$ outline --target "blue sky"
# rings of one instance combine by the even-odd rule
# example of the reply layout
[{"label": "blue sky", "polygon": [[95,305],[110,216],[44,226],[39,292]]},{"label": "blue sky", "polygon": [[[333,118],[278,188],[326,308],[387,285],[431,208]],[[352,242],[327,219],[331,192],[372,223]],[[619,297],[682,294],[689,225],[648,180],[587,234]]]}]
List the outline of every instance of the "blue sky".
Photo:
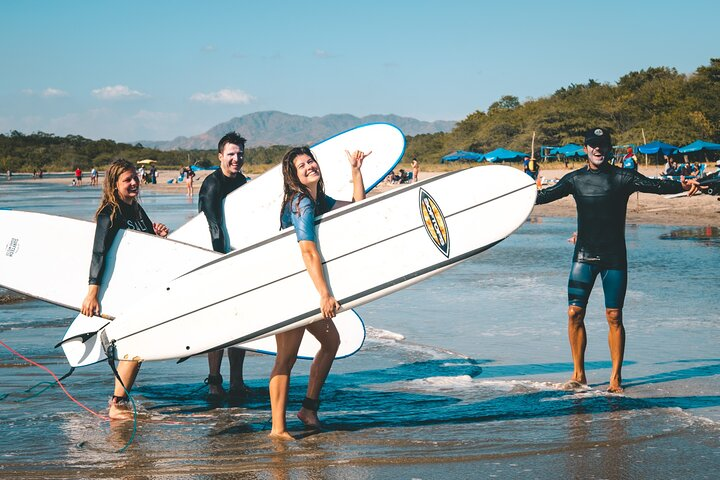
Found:
[{"label": "blue sky", "polygon": [[313,117],[342,112],[355,115],[394,114],[426,120],[460,120],[476,110],[484,110],[503,95],[516,95],[521,101],[550,95],[559,88],[591,79],[613,83],[626,73],[656,66],[675,67],[680,73],[691,73],[720,54],[719,4],[717,0],[655,1],[496,1],[468,0],[258,1],[125,0],[120,2],[97,0],[7,0],[0,3],[0,133],[44,131],[62,136],[70,134],[121,141],[162,140],[198,134],[228,119],[257,111],[274,110]]}]

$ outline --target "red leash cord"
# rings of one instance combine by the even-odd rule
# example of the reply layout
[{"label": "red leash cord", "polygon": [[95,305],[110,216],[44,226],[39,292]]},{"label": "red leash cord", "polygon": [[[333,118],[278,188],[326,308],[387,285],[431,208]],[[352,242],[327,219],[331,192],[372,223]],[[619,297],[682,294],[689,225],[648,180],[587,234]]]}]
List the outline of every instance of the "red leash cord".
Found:
[{"label": "red leash cord", "polygon": [[9,351],[14,355],[35,366],[42,369],[48,373],[54,378],[56,382],[67,396],[71,400],[76,404],[93,415],[101,419],[110,421],[109,418],[94,411],[77,400],[68,392],[59,379],[50,369],[24,356],[9,346],[0,339],[0,345],[4,346]]}]

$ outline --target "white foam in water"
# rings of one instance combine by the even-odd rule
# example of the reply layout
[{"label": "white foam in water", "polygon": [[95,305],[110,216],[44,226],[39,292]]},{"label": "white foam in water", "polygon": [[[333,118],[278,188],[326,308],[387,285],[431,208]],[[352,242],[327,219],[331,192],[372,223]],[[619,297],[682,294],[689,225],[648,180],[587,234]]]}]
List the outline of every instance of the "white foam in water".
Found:
[{"label": "white foam in water", "polygon": [[[557,390],[560,384],[549,382],[540,382],[525,380],[491,380],[475,378],[468,375],[460,375],[458,376],[437,376],[398,382],[383,385],[382,388],[397,391],[431,394],[453,395],[460,398],[479,395],[484,396],[509,393],[518,394]],[[454,363],[452,367],[458,367]]]},{"label": "white foam in water", "polygon": [[397,333],[387,330],[385,330],[369,326],[366,326],[366,332],[367,338],[374,339],[384,339],[398,341],[404,340],[406,338],[401,334]]},{"label": "white foam in water", "polygon": [[434,359],[450,358],[470,358],[467,356],[457,352],[440,347],[410,342],[405,341],[406,337],[402,334],[365,325],[366,329],[367,340],[371,342],[375,341],[379,343],[391,344],[395,347],[407,353],[420,353],[422,356]]}]

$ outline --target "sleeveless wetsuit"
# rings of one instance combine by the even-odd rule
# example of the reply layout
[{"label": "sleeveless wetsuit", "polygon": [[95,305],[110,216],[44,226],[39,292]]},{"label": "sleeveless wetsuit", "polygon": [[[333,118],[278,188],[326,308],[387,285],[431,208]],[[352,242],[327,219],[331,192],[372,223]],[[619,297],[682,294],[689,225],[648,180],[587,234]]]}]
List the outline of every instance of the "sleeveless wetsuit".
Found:
[{"label": "sleeveless wetsuit", "polygon": [[246,178],[242,173],[238,173],[235,177],[226,177],[220,168],[206,178],[202,184],[199,195],[198,211],[204,213],[207,220],[211,237],[213,248],[216,252],[227,253],[227,249],[224,232],[222,227],[224,222],[223,205],[223,201],[228,194],[240,187],[246,183]]},{"label": "sleeveless wetsuit", "polygon": [[332,197],[324,195],[318,205],[309,197],[296,194],[283,208],[281,219],[281,229],[289,228],[291,226],[295,227],[297,241],[316,241],[315,232],[315,218],[331,210],[336,202]]},{"label": "sleeveless wetsuit", "polygon": [[119,205],[119,209],[113,222],[110,217],[112,209],[110,205],[106,205],[97,216],[95,233],[89,278],[89,285],[100,285],[105,267],[105,257],[115,237],[120,229],[131,229],[154,234],[152,222],[139,204],[135,206],[129,205],[121,201]]},{"label": "sleeveless wetsuit", "polygon": [[684,191],[680,182],[650,179],[633,170],[623,169],[604,163],[597,171],[586,167],[565,175],[556,185],[539,191],[535,204],[545,204],[572,194],[577,205],[577,236],[568,288],[569,304],[585,307],[596,276],[601,273],[607,308],[622,308],[627,284],[627,254],[625,240],[625,227],[627,203],[631,194],[635,192],[662,194],[678,193]]}]

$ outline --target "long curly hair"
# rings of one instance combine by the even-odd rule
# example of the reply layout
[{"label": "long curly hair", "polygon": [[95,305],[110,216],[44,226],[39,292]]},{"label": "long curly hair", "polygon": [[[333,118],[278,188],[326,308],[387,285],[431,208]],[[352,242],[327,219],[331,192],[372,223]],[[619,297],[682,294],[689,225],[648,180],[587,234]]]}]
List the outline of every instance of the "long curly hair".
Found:
[{"label": "long curly hair", "polygon": [[[128,171],[137,171],[133,163],[123,159],[119,159],[112,162],[105,174],[103,184],[103,190],[100,205],[95,214],[96,219],[101,211],[110,204],[111,210],[110,218],[112,223],[120,209],[120,202],[122,201],[119,196],[117,185],[121,175]],[[133,203],[134,208],[138,209],[138,203],[135,199]]]},{"label": "long curly hair", "polygon": [[[292,201],[293,197],[298,194],[297,203],[304,197],[312,198],[307,187],[300,182],[294,163],[294,160],[300,155],[306,155],[317,161],[310,148],[306,146],[301,147],[295,147],[286,152],[282,160],[283,186],[283,190],[284,194],[280,212],[281,219],[283,210],[288,203]],[[324,200],[325,193],[324,188],[324,182],[321,171],[320,179],[317,185],[317,197],[314,202],[316,210],[321,205]]]}]

